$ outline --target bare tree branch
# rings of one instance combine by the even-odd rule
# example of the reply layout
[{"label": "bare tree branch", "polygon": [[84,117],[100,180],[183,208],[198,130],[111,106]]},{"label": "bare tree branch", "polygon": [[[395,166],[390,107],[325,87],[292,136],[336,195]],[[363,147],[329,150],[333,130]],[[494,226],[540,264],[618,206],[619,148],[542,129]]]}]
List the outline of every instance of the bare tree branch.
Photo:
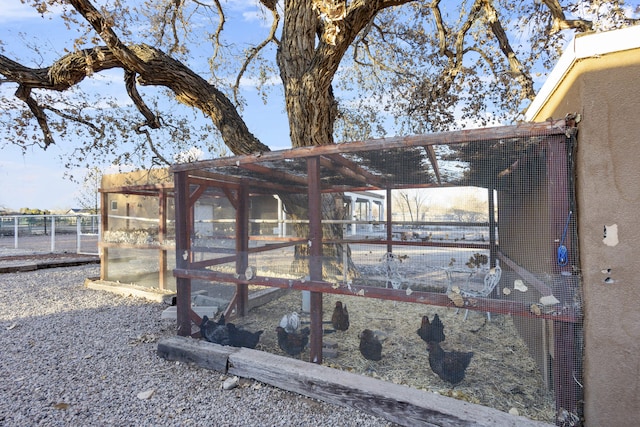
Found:
[{"label": "bare tree branch", "polygon": [[233,87],[234,100],[238,105],[238,93],[241,80],[249,65],[262,49],[266,47],[271,42],[278,44],[279,43],[276,37],[276,32],[278,28],[280,20],[280,17],[275,7],[272,9],[268,9],[272,11],[273,20],[269,34],[262,42],[248,51],[248,54],[240,69]]},{"label": "bare tree branch", "polygon": [[546,5],[551,14],[553,24],[549,34],[554,34],[560,31],[568,29],[574,29],[580,32],[584,32],[592,30],[593,26],[593,22],[580,19],[570,20],[566,19],[564,11],[558,0],[542,0],[542,3]]},{"label": "bare tree branch", "polygon": [[521,87],[521,97],[524,99],[532,99],[536,96],[533,86],[533,82],[530,76],[525,72],[522,64],[516,55],[509,42],[508,37],[498,17],[498,14],[494,7],[492,0],[486,0],[484,3],[484,9],[491,29],[499,44],[501,50],[507,59],[513,76],[517,79]]},{"label": "bare tree branch", "polygon": [[44,112],[37,102],[31,95],[31,90],[28,86],[20,85],[16,93],[16,97],[22,100],[26,103],[36,119],[42,131],[44,139],[44,149],[46,150],[48,146],[54,143],[54,141]]},{"label": "bare tree branch", "polygon": [[90,1],[84,0],[68,0],[71,5],[84,17],[100,36],[103,41],[105,42],[111,53],[122,64],[127,68],[133,71],[140,73],[144,71],[143,63],[121,42],[113,30],[110,22],[102,16],[100,12],[92,5]]},{"label": "bare tree branch", "polygon": [[134,103],[146,120],[146,124],[153,129],[157,129],[161,127],[159,117],[154,114],[148,107],[142,99],[137,89],[135,79],[136,75],[135,72],[125,70],[125,84],[128,95],[134,102]]}]

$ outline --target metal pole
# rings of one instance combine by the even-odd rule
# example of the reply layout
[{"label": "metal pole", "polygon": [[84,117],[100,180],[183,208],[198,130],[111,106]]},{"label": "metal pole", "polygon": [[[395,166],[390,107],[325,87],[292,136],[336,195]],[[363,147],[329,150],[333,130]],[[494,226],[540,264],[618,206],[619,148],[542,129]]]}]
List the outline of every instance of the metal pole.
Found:
[{"label": "metal pole", "polygon": [[[52,253],[55,252],[55,216],[53,215],[51,215],[51,251]],[[45,222],[46,224],[46,219]]]},{"label": "metal pole", "polygon": [[76,228],[77,238],[76,253],[80,253],[81,251],[81,237],[82,231],[81,222],[81,218],[80,216],[76,216]]}]

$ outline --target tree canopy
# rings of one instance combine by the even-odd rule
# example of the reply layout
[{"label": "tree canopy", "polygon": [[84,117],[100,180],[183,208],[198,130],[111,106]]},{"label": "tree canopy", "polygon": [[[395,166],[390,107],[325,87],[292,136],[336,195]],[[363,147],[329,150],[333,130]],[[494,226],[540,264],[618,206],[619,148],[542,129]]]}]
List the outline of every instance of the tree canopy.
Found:
[{"label": "tree canopy", "polygon": [[[149,2],[122,0],[23,0],[46,18],[63,24],[65,40],[40,34],[36,26],[18,35],[0,28],[0,116],[2,144],[14,143],[23,147],[73,143],[66,158],[66,166],[88,166],[97,161],[142,166],[164,165],[193,157],[183,153],[201,150],[209,157],[224,153],[244,154],[267,151],[271,148],[256,137],[243,114],[247,106],[246,85],[252,85],[269,107],[287,111],[291,146],[319,145],[386,135],[448,130],[468,123],[481,124],[515,121],[536,93],[536,86],[554,64],[567,39],[575,33],[607,30],[637,24],[640,6],[619,0],[564,1],[556,0],[458,0],[454,1],[364,0],[263,0],[259,1],[187,0],[160,0]],[[89,83],[107,72],[118,78],[98,91]],[[124,87],[126,97],[116,95]],[[243,15],[259,19],[242,20]]]}]

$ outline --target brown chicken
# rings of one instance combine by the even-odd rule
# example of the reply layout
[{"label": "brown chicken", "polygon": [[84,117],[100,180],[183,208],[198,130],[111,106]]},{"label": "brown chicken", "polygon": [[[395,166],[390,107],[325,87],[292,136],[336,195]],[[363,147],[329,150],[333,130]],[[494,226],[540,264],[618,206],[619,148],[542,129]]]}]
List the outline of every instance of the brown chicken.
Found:
[{"label": "brown chicken", "polygon": [[308,343],[310,332],[309,326],[304,328],[298,332],[287,333],[283,327],[279,326],[276,329],[279,347],[289,355],[295,356],[301,353],[305,348]]},{"label": "brown chicken", "polygon": [[431,342],[441,342],[445,340],[445,336],[443,330],[444,326],[439,318],[438,314],[435,314],[432,322],[430,322],[428,316],[423,316],[420,328],[417,330],[417,334],[421,337],[421,339],[428,343]]},{"label": "brown chicken", "polygon": [[469,365],[474,353],[472,352],[444,351],[437,342],[428,342],[427,346],[429,353],[429,364],[433,372],[437,374],[441,379],[455,385],[459,383],[464,379],[466,370]]},{"label": "brown chicken", "polygon": [[370,329],[366,329],[361,332],[360,336],[360,340],[359,349],[362,355],[368,360],[377,361],[381,360],[382,356],[381,352],[382,350],[382,345],[377,336]]},{"label": "brown chicken", "polygon": [[332,324],[335,330],[340,331],[346,331],[349,327],[349,315],[347,310],[347,306],[340,301],[337,301],[332,315]]}]

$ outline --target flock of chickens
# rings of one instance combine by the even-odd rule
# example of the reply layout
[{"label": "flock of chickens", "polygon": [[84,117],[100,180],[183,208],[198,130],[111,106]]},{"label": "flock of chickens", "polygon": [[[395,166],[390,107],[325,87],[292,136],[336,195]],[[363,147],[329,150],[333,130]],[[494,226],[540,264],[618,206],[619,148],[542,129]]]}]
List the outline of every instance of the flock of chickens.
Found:
[{"label": "flock of chickens", "polygon": [[[429,364],[432,371],[445,381],[455,385],[461,382],[473,356],[473,352],[448,351],[442,350],[441,343],[445,340],[444,327],[437,313],[430,322],[428,315],[422,317],[421,325],[417,332],[421,339],[426,342],[429,355]],[[218,344],[239,347],[255,348],[263,331],[251,332],[236,326],[232,323],[225,322],[223,314],[216,323],[204,315],[200,326],[201,336],[208,341]],[[297,311],[283,316],[276,330],[279,347],[286,353],[295,357],[304,351],[309,342],[310,328],[306,327],[300,329],[300,319]],[[359,349],[362,356],[367,360],[378,361],[382,359],[382,343],[376,333],[369,329],[364,329],[359,335]],[[349,316],[346,305],[337,300],[332,316],[331,322],[334,329],[324,332],[346,331],[349,327]]]}]

